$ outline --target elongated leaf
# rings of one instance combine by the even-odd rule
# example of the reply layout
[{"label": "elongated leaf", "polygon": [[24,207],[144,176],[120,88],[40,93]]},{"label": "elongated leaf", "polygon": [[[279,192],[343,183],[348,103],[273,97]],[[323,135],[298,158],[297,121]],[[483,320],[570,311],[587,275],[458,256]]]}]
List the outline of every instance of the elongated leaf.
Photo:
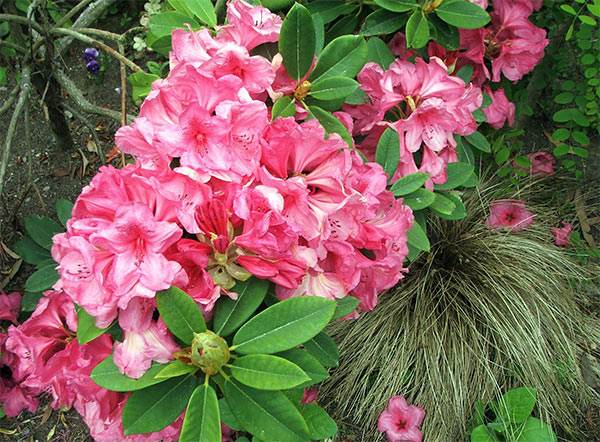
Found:
[{"label": "elongated leaf", "polygon": [[394,33],[404,27],[407,21],[408,17],[406,14],[397,14],[384,9],[379,9],[368,15],[364,22],[361,29],[362,34],[366,36],[370,36]]},{"label": "elongated leaf", "polygon": [[65,228],[67,222],[72,216],[73,203],[65,199],[58,199],[56,203],[57,215],[61,223]]},{"label": "elongated leaf", "polygon": [[557,437],[548,425],[538,419],[531,417],[529,417],[522,427],[516,442],[557,442]]},{"label": "elongated leaf", "polygon": [[504,394],[498,405],[498,410],[504,421],[512,423],[520,423],[525,421],[531,414],[534,408],[536,400],[536,389],[524,387],[521,387],[510,390]]},{"label": "elongated leaf", "polygon": [[300,412],[284,394],[278,391],[267,391],[254,389],[246,386],[231,378],[225,382],[225,397],[231,409],[245,429],[257,437],[264,440],[293,442],[310,440],[309,429]]},{"label": "elongated leaf", "polygon": [[403,12],[418,8],[418,6],[414,0],[375,0],[376,4],[385,9],[394,12]]},{"label": "elongated leaf", "polygon": [[206,331],[206,325],[202,313],[194,300],[187,294],[175,286],[173,286],[168,289],[163,291],[157,292],[156,297],[157,308],[163,320],[171,332],[185,343],[190,345],[193,338],[193,333],[200,333]]},{"label": "elongated leaf", "polygon": [[283,58],[283,63],[286,71],[291,78],[299,80],[307,73],[312,64],[315,53],[315,45],[316,39],[314,25],[310,12],[302,5],[296,3],[289,11],[281,27],[279,42],[279,51]]},{"label": "elongated leaf", "polygon": [[426,234],[420,225],[415,221],[411,230],[407,231],[407,242],[418,250],[422,250],[428,252],[430,251],[430,243],[428,239]]},{"label": "elongated leaf", "polygon": [[43,261],[47,260],[52,258],[50,251],[42,247],[35,242],[30,238],[31,237],[26,236],[21,239],[15,242],[12,247],[15,252],[27,263],[36,265]]},{"label": "elongated leaf", "polygon": [[192,16],[193,12],[186,6],[186,0],[168,0],[168,3],[172,6],[175,11],[179,12],[185,15]]},{"label": "elongated leaf", "polygon": [[208,25],[212,27],[215,27],[217,23],[215,9],[211,0],[186,0],[185,5],[199,20]]},{"label": "elongated leaf", "polygon": [[161,430],[173,422],[184,410],[196,385],[196,380],[192,374],[180,377],[168,379],[161,383],[133,392],[125,404],[122,415],[123,428],[125,435],[148,433]]},{"label": "elongated leaf", "polygon": [[43,292],[31,292],[25,291],[22,298],[21,303],[21,311],[27,312],[31,312],[35,310],[38,304],[40,299],[44,297]]},{"label": "elongated leaf", "polygon": [[342,14],[346,15],[355,10],[357,6],[355,4],[351,4],[338,0],[322,0],[320,1],[313,1],[307,2],[307,8],[312,15],[319,14],[321,17],[323,24],[327,24],[334,20]]},{"label": "elongated leaf", "polygon": [[190,365],[178,360],[175,360],[170,362],[159,371],[155,376],[156,379],[163,378],[170,378],[179,376],[187,374],[193,374],[197,372],[199,368],[193,365]]},{"label": "elongated leaf", "polygon": [[447,179],[446,183],[434,186],[435,190],[450,190],[458,187],[462,185],[470,178],[474,171],[474,165],[458,162],[448,164],[446,169],[447,175]]},{"label": "elongated leaf", "polygon": [[323,365],[326,367],[337,367],[339,364],[339,350],[333,339],[324,332],[320,332],[318,335],[303,344],[304,348],[312,355]]},{"label": "elongated leaf", "polygon": [[52,247],[52,237],[57,233],[64,232],[64,228],[57,222],[47,217],[41,217],[32,214],[27,216],[25,219],[25,228],[27,232],[36,244],[48,250]]},{"label": "elongated leaf", "polygon": [[406,37],[407,47],[410,47],[418,49],[426,45],[430,38],[429,25],[424,13],[420,10],[415,10],[409,18],[406,25]]},{"label": "elongated leaf", "polygon": [[132,86],[132,97],[134,102],[141,98],[143,98],[151,92],[152,88],[151,86],[154,81],[161,78],[155,74],[150,74],[143,72],[137,72],[129,75],[129,81]]},{"label": "elongated leaf", "polygon": [[121,373],[115,364],[112,355],[111,355],[98,364],[91,372],[90,377],[97,385],[109,390],[122,392],[139,390],[155,384],[161,383],[167,379],[163,378],[156,379],[155,376],[166,366],[163,364],[152,365],[143,376],[138,379],[131,378]]},{"label": "elongated leaf", "polygon": [[313,97],[320,100],[331,100],[344,99],[358,89],[359,85],[355,80],[345,77],[328,77],[318,81],[313,84],[309,94]]},{"label": "elongated leaf", "polygon": [[448,215],[443,213],[437,212],[436,213],[440,218],[450,220],[456,220],[464,218],[467,214],[466,208],[464,204],[461,199],[451,193],[445,193],[444,196],[452,202],[455,206],[451,214]]},{"label": "elongated leaf", "polygon": [[467,64],[457,71],[455,75],[463,80],[466,84],[470,83],[471,80],[473,76],[473,73],[474,69],[472,64]]},{"label": "elongated leaf", "polygon": [[241,357],[233,362],[231,369],[232,376],[242,383],[253,388],[264,390],[279,390],[293,388],[311,379],[299,366],[281,357],[271,355],[255,354]]},{"label": "elongated leaf", "polygon": [[41,268],[32,274],[27,280],[25,284],[25,289],[29,292],[41,292],[47,290],[53,286],[59,278],[59,275],[56,269],[57,263],[53,262],[51,264],[45,267]]},{"label": "elongated leaf", "polygon": [[460,34],[458,28],[451,26],[439,19],[439,17],[430,14],[428,17],[432,37],[445,48],[449,50],[457,50],[460,45]]},{"label": "elongated leaf", "polygon": [[397,132],[391,128],[387,128],[380,137],[375,154],[375,161],[383,167],[385,173],[390,177],[394,175],[400,159],[399,142],[399,137]]},{"label": "elongated leaf", "polygon": [[403,177],[398,180],[392,185],[390,189],[397,198],[400,197],[411,194],[422,187],[429,177],[429,173],[417,172]]},{"label": "elongated leaf", "polygon": [[377,37],[373,37],[367,41],[368,51],[368,61],[377,63],[385,70],[387,70],[389,66],[395,59],[395,58],[391,51],[385,43],[384,41]]},{"label": "elongated leaf", "polygon": [[453,26],[465,29],[475,29],[485,26],[490,20],[489,14],[479,6],[473,3],[467,1],[461,0],[450,1],[446,0],[434,11],[440,19]]},{"label": "elongated leaf", "polygon": [[354,297],[350,296],[346,296],[336,301],[336,309],[332,318],[332,320],[338,319],[343,317],[353,312],[357,308],[360,303],[360,300]]},{"label": "elongated leaf", "polygon": [[324,298],[312,296],[304,296],[284,300],[268,308],[254,317],[238,330],[233,339],[233,344],[236,352],[243,354],[254,354],[258,353],[271,354],[292,348],[307,341],[319,333],[330,320],[334,312],[336,305],[334,301]]},{"label": "elongated leaf", "polygon": [[240,423],[237,418],[233,413],[230,408],[225,398],[221,398],[218,402],[219,403],[220,417],[222,422],[230,428],[235,431],[240,431],[244,430],[243,426]]},{"label": "elongated leaf", "polygon": [[228,297],[223,297],[216,303],[213,321],[213,328],[216,334],[223,336],[227,336],[232,333],[246,321],[256,310],[265,298],[269,285],[269,281],[252,277],[245,281],[237,281],[232,290],[238,294],[238,299],[234,301]]},{"label": "elongated leaf", "polygon": [[179,12],[169,11],[167,12],[159,13],[151,18],[149,25],[150,30],[156,39],[163,37],[170,37],[173,30],[178,28],[182,28],[188,23],[194,30],[199,29],[200,25],[192,18]]},{"label": "elongated leaf", "polygon": [[347,129],[341,121],[334,116],[329,112],[317,106],[309,106],[309,110],[315,118],[317,118],[328,134],[335,133],[339,134],[342,138],[348,145],[349,149],[353,147],[353,141],[351,136]]},{"label": "elongated leaf", "polygon": [[210,385],[202,384],[196,388],[190,398],[187,408],[183,424],[179,441],[182,442],[221,442],[221,433],[219,405],[215,391]]},{"label": "elongated leaf", "polygon": [[309,81],[315,83],[320,79],[340,76],[354,78],[362,68],[366,62],[368,55],[367,43],[362,36],[346,35],[337,38],[330,42],[324,49],[321,54],[313,71],[309,77]]},{"label": "elongated leaf", "polygon": [[435,194],[427,189],[421,188],[403,198],[403,203],[407,205],[414,211],[420,210],[430,206],[435,200]]},{"label": "elongated leaf", "polygon": [[478,425],[472,432],[470,438],[470,442],[496,442],[499,440],[491,432],[486,425]]},{"label": "elongated leaf", "polygon": [[443,194],[439,193],[435,193],[435,197],[434,202],[430,205],[430,209],[437,213],[439,213],[447,215],[451,215],[454,210],[455,210],[456,206],[454,203]]},{"label": "elongated leaf", "polygon": [[320,440],[332,437],[338,432],[338,427],[334,420],[330,417],[324,409],[313,403],[304,405],[303,415],[308,425],[311,437],[311,439]]},{"label": "elongated leaf", "polygon": [[277,100],[274,104],[272,108],[272,116],[271,118],[273,122],[277,117],[290,117],[294,116],[296,112],[296,108],[294,99],[288,96],[283,96]]},{"label": "elongated leaf", "polygon": [[491,152],[491,147],[489,143],[485,137],[479,132],[477,131],[472,134],[464,137],[468,140],[469,143],[478,149],[484,152],[489,153]]},{"label": "elongated leaf", "polygon": [[276,354],[292,362],[301,368],[310,378],[310,380],[298,386],[297,388],[301,388],[316,384],[330,377],[326,369],[319,363],[317,359],[306,351],[298,348],[295,348]]},{"label": "elongated leaf", "polygon": [[101,335],[107,331],[109,327],[102,329],[96,327],[95,323],[95,319],[85,311],[85,309],[77,305],[75,305],[78,320],[77,327],[77,339],[80,345],[82,345],[93,340]]}]

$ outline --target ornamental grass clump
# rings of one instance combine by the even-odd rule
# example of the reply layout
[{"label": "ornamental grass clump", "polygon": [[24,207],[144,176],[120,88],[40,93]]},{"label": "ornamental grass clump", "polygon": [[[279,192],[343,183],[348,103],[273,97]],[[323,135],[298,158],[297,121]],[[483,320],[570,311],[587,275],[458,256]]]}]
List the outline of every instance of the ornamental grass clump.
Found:
[{"label": "ornamental grass clump", "polygon": [[[361,429],[363,440],[383,440],[375,424],[391,395],[403,395],[409,402],[425,409],[427,413],[422,429],[425,440],[440,441],[466,440],[473,426],[469,424],[475,402],[496,399],[513,386],[527,386],[537,389],[540,418],[574,435],[580,433],[577,423],[585,414],[590,401],[599,399],[584,382],[578,366],[582,353],[600,332],[600,323],[586,318],[576,303],[583,293],[578,284],[584,279],[587,269],[572,260],[567,250],[555,246],[549,229],[556,216],[551,209],[528,202],[528,208],[537,215],[531,226],[518,233],[507,229],[489,229],[485,224],[497,186],[487,184],[465,196],[468,217],[457,223],[435,218],[428,224],[432,251],[411,265],[409,274],[400,285],[380,297],[378,308],[354,321],[339,322],[330,326],[328,331],[340,347],[340,365],[322,391],[322,397],[329,398],[329,408],[338,420],[355,424]],[[540,187],[531,186],[516,196],[530,202]]]}]

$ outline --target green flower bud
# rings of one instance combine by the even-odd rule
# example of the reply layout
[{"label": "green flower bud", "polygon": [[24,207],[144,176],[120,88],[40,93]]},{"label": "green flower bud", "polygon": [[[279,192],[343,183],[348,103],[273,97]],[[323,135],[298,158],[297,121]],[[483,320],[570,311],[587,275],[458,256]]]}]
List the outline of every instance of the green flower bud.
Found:
[{"label": "green flower bud", "polygon": [[191,352],[192,364],[200,367],[203,372],[209,375],[213,375],[217,374],[221,367],[229,361],[230,357],[230,353],[228,345],[226,341],[212,331],[208,330],[206,332],[200,333],[194,333],[194,336],[191,347]]}]

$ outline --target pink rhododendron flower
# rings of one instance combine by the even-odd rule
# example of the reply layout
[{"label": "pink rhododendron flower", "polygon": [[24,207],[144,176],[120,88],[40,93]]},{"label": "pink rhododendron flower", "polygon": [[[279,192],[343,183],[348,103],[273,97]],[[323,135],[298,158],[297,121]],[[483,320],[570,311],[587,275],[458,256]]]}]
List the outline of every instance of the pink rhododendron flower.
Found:
[{"label": "pink rhododendron flower", "polygon": [[487,107],[482,110],[486,117],[486,122],[496,129],[500,129],[504,125],[507,120],[510,127],[514,124],[515,107],[514,103],[509,102],[502,88],[497,89],[496,91],[492,91],[490,87],[486,85],[483,90],[486,93],[492,98],[492,103]]},{"label": "pink rhododendron flower", "polygon": [[534,217],[533,213],[525,209],[525,205],[523,201],[512,199],[504,199],[491,202],[491,213],[486,222],[486,226],[491,229],[507,227],[514,232],[518,232],[531,225],[533,221]]},{"label": "pink rhododendron flower", "polygon": [[549,153],[541,151],[525,155],[531,160],[531,165],[530,169],[533,176],[538,177],[543,177],[548,176],[554,173],[554,168],[555,160],[553,156]]},{"label": "pink rhododendron flower", "polygon": [[419,428],[425,416],[425,411],[420,407],[408,404],[403,396],[394,396],[389,400],[387,409],[381,413],[378,419],[378,431],[385,432],[389,442],[422,442],[423,436]]},{"label": "pink rhododendron flower", "polygon": [[302,404],[306,404],[314,402],[317,399],[318,395],[318,389],[316,388],[304,388],[303,393],[303,395],[301,401]]},{"label": "pink rhododendron flower", "polygon": [[21,295],[16,292],[11,293],[7,295],[2,291],[0,294],[0,320],[9,320],[14,324],[18,324],[17,319],[20,311],[21,299]]},{"label": "pink rhododendron flower", "polygon": [[227,15],[228,26],[220,27],[220,33],[224,33],[234,41],[250,50],[263,43],[270,42],[275,42],[278,40],[282,22],[281,18],[266,8],[261,6],[253,6],[241,0],[228,2]]},{"label": "pink rhododendron flower", "polygon": [[562,221],[563,227],[554,227],[551,229],[552,233],[555,237],[555,245],[562,247],[568,247],[569,245],[570,236],[572,231],[572,227],[570,223]]}]

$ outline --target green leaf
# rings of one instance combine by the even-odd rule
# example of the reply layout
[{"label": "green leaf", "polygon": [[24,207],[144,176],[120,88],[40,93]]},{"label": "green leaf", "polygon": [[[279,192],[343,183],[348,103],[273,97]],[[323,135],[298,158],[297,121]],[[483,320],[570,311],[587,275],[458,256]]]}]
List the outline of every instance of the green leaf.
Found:
[{"label": "green leaf", "polygon": [[335,39],[326,46],[321,54],[313,71],[308,78],[310,82],[315,83],[320,79],[340,76],[354,78],[362,68],[366,62],[368,55],[368,49],[367,44],[362,36],[350,35],[345,35]]},{"label": "green leaf", "polygon": [[167,11],[153,16],[149,22],[149,28],[153,35],[157,39],[163,37],[170,37],[173,30],[180,28],[185,28],[185,24],[189,24],[194,30],[200,29],[200,25],[192,18],[179,12]]},{"label": "green leaf", "polygon": [[67,222],[72,216],[73,203],[65,199],[58,199],[56,203],[57,215],[61,223],[65,228]]},{"label": "green leaf", "polygon": [[520,155],[522,156],[519,156],[515,157],[514,161],[518,166],[523,168],[527,168],[531,167],[531,160],[529,157]]},{"label": "green leaf", "polygon": [[573,111],[576,109],[570,108],[566,109],[562,109],[556,112],[553,116],[553,120],[556,122],[563,123],[569,121],[574,118],[573,117]]},{"label": "green leaf", "polygon": [[28,235],[13,243],[12,249],[26,262],[30,264],[36,265],[48,259],[52,258],[50,251],[40,246],[32,240]]},{"label": "green leaf", "polygon": [[458,28],[451,26],[444,22],[434,15],[429,15],[428,18],[431,32],[434,39],[445,48],[452,51],[458,49],[460,45],[460,34]]},{"label": "green leaf", "polygon": [[479,178],[477,174],[478,173],[473,172],[471,176],[469,178],[463,185],[463,187],[468,188],[473,188],[478,186],[479,184]]},{"label": "green leaf", "polygon": [[189,400],[179,440],[182,442],[221,442],[221,424],[218,399],[215,391],[209,384],[203,384],[196,387]]},{"label": "green leaf", "polygon": [[334,39],[341,36],[349,34],[353,34],[359,23],[363,19],[358,15],[348,15],[338,20],[327,30],[326,34],[325,43],[327,44]]},{"label": "green leaf", "polygon": [[313,296],[304,296],[284,300],[266,309],[247,322],[238,330],[233,339],[233,346],[236,352],[243,354],[251,354],[258,353],[271,354],[292,348],[307,341],[319,333],[330,320],[334,312],[336,305],[334,301],[324,298]]},{"label": "green leaf", "polygon": [[596,2],[593,4],[587,3],[586,6],[590,13],[591,13],[597,17],[600,18],[600,2]]},{"label": "green leaf", "polygon": [[166,378],[154,378],[166,365],[161,364],[153,365],[138,379],[131,378],[121,373],[115,364],[112,355],[111,355],[98,364],[91,372],[90,377],[97,385],[108,390],[122,392],[133,391],[143,389],[149,386],[163,382]]},{"label": "green leaf", "polygon": [[395,59],[395,58],[391,51],[385,43],[384,41],[377,37],[373,37],[367,41],[368,53],[368,62],[374,62],[380,65],[382,69],[387,70],[389,66]]},{"label": "green leaf", "polygon": [[[361,29],[361,33],[365,36],[370,36],[394,33],[404,27],[408,19],[407,14],[399,14],[388,11],[384,9],[378,9],[366,17]],[[387,69],[387,65],[386,67],[383,69]]]},{"label": "green leaf", "polygon": [[359,85],[355,80],[345,77],[328,77],[319,80],[313,84],[309,93],[313,97],[320,100],[331,100],[344,99],[358,89]]},{"label": "green leaf", "polygon": [[283,96],[276,101],[273,105],[272,110],[272,115],[271,120],[273,121],[279,117],[293,117],[296,112],[296,108],[294,99],[289,96]]},{"label": "green leaf", "polygon": [[570,92],[562,92],[554,97],[554,101],[557,103],[562,104],[567,104],[571,102],[574,98],[574,95]]},{"label": "green leaf", "polygon": [[192,11],[186,6],[186,0],[168,0],[168,3],[172,6],[175,11],[179,12],[185,15],[191,16],[194,15]]},{"label": "green leaf", "polygon": [[473,134],[464,137],[468,142],[476,148],[483,152],[487,153],[491,153],[491,147],[486,137],[476,130]]},{"label": "green leaf", "polygon": [[418,6],[414,0],[374,0],[376,4],[385,9],[394,12],[403,12],[418,8]]},{"label": "green leaf", "polygon": [[218,400],[220,414],[220,418],[222,422],[230,428],[235,431],[243,431],[244,429],[231,410],[225,398],[224,397]]},{"label": "green leaf", "polygon": [[148,433],[161,430],[173,422],[184,410],[196,385],[196,380],[193,374],[165,380],[159,384],[154,385],[133,392],[125,404],[122,415],[123,429],[125,435]]},{"label": "green leaf", "polygon": [[434,202],[435,198],[435,194],[427,189],[421,188],[415,191],[404,197],[403,203],[408,206],[414,211],[420,210],[430,206]]},{"label": "green leaf", "polygon": [[491,21],[488,13],[476,4],[467,1],[461,0],[450,1],[446,0],[434,11],[440,19],[453,26],[465,29],[474,29],[482,27]]},{"label": "green leaf", "polygon": [[504,394],[498,405],[498,409],[503,421],[513,423],[520,423],[525,421],[530,415],[535,405],[536,399],[536,391],[534,388],[520,387],[509,391]]},{"label": "green leaf", "polygon": [[186,8],[190,10],[199,20],[208,25],[214,28],[217,24],[217,20],[216,16],[215,9],[211,0],[186,0],[185,3]]},{"label": "green leaf", "polygon": [[201,333],[206,331],[206,325],[201,310],[193,299],[187,293],[172,285],[169,289],[157,292],[155,299],[161,317],[171,332],[189,346],[192,341],[194,333]]},{"label": "green leaf", "polygon": [[276,356],[263,354],[251,354],[235,360],[231,367],[232,376],[240,382],[250,387],[262,390],[279,390],[293,388],[311,379],[300,367],[284,358]]},{"label": "green leaf", "polygon": [[447,164],[446,170],[447,176],[447,181],[443,184],[433,186],[435,190],[449,190],[454,189],[464,184],[471,176],[474,171],[474,165],[459,162],[456,162]]},{"label": "green leaf", "polygon": [[52,237],[58,233],[64,232],[64,227],[55,221],[47,217],[41,217],[32,214],[25,217],[25,228],[27,232],[36,243],[49,251],[53,243],[52,242]]},{"label": "green leaf", "polygon": [[260,305],[264,299],[268,290],[269,284],[268,280],[252,277],[245,281],[237,281],[232,290],[238,294],[238,300],[233,300],[228,297],[221,297],[215,307],[213,322],[213,328],[216,334],[223,336],[227,336],[239,328],[256,310]]},{"label": "green leaf", "polygon": [[570,147],[565,144],[561,144],[556,147],[555,147],[553,151],[553,155],[558,158],[563,156],[569,152],[570,151]]},{"label": "green leaf", "polygon": [[49,265],[41,268],[32,274],[27,280],[25,284],[25,290],[29,292],[42,292],[51,288],[58,280],[60,276],[55,268],[59,264],[53,262]]},{"label": "green leaf", "polygon": [[309,106],[309,110],[315,118],[317,118],[328,134],[335,133],[339,134],[343,140],[347,143],[349,148],[353,148],[353,141],[351,136],[344,124],[331,113],[317,106]]},{"label": "green leaf", "polygon": [[21,303],[21,311],[30,312],[34,311],[38,304],[40,299],[44,297],[43,292],[31,292],[25,291],[22,298]]},{"label": "green leaf", "polygon": [[435,198],[434,202],[430,206],[431,210],[438,214],[448,215],[452,214],[456,207],[453,201],[446,197],[446,195],[439,193],[435,193]]},{"label": "green leaf", "polygon": [[555,130],[552,135],[552,139],[555,141],[563,141],[569,138],[570,134],[569,130],[564,128],[560,128],[556,130]]},{"label": "green leaf", "polygon": [[304,442],[310,439],[309,429],[301,414],[291,401],[280,391],[271,391],[257,390],[246,386],[232,379],[225,381],[225,397],[231,409],[239,421],[247,431],[260,438],[273,441],[284,441],[289,442],[300,441]]},{"label": "green leaf", "polygon": [[429,177],[429,173],[420,172],[410,174],[403,177],[398,180],[392,185],[390,189],[397,198],[408,195],[414,192],[422,187]]},{"label": "green leaf", "polygon": [[589,152],[584,148],[573,146],[572,149],[572,153],[578,156],[583,158],[587,158],[589,156]]},{"label": "green leaf", "polygon": [[304,348],[320,362],[324,367],[337,367],[339,364],[339,350],[333,339],[324,332],[321,332],[313,338],[303,344]]},{"label": "green leaf", "polygon": [[187,374],[193,374],[198,371],[199,367],[185,363],[179,360],[173,360],[163,367],[154,377],[158,379],[161,378],[165,379],[179,376]]},{"label": "green leaf", "polygon": [[520,434],[514,442],[557,442],[557,437],[549,426],[538,419],[531,417],[529,417],[521,430]]},{"label": "green leaf", "polygon": [[495,437],[485,425],[480,425],[474,429],[471,434],[470,439],[471,442],[498,442],[498,438]]},{"label": "green leaf", "polygon": [[164,57],[168,57],[171,50],[172,52],[171,35],[165,35],[158,38],[156,37],[151,37],[151,33],[150,30],[147,34],[147,45],[153,49],[156,52],[164,56]]},{"label": "green leaf", "polygon": [[411,47],[416,49],[424,47],[428,42],[430,38],[429,25],[422,10],[415,10],[409,18],[406,25],[406,41],[407,47]]},{"label": "green leaf", "polygon": [[327,0],[323,1],[308,1],[306,6],[310,13],[314,15],[317,14],[321,16],[323,24],[327,24],[334,20],[341,15],[347,15],[356,9],[356,5],[343,2],[339,0]]},{"label": "green leaf", "polygon": [[430,243],[425,232],[422,228],[419,223],[415,221],[411,230],[407,231],[407,243],[412,246],[419,250],[430,252]]},{"label": "green leaf", "polygon": [[[5,86],[8,84],[8,81],[6,73],[8,69],[8,68],[4,66],[0,66],[0,85]],[[5,49],[4,46],[3,49]]]},{"label": "green leaf", "polygon": [[103,329],[96,327],[94,317],[88,314],[83,307],[75,304],[75,310],[76,308],[78,322],[77,323],[77,339],[80,345],[90,342],[105,333],[110,327]]},{"label": "green leaf", "polygon": [[132,86],[132,98],[135,103],[138,100],[147,96],[151,91],[151,86],[154,81],[160,78],[157,74],[150,74],[143,72],[135,72],[129,76],[129,81]]},{"label": "green leaf", "polygon": [[473,65],[469,64],[468,64],[464,66],[454,75],[462,79],[465,83],[465,84],[469,84],[472,78],[473,74]]},{"label": "green leaf", "polygon": [[305,420],[308,425],[311,439],[316,440],[320,440],[332,437],[338,432],[338,427],[334,420],[330,417],[324,409],[313,403],[304,405],[303,414]]},{"label": "green leaf", "polygon": [[581,131],[574,131],[572,134],[573,139],[578,143],[584,146],[586,146],[590,144],[590,140],[586,133],[585,133]]},{"label": "green leaf", "polygon": [[508,148],[504,147],[497,152],[495,156],[495,160],[496,164],[500,165],[507,161],[510,156],[510,151]]},{"label": "green leaf", "polygon": [[363,104],[367,102],[368,98],[366,94],[363,90],[359,88],[352,94],[350,96],[346,98],[345,103],[348,104],[357,104],[355,105]]},{"label": "green leaf", "polygon": [[444,194],[445,198],[449,199],[455,205],[455,209],[448,215],[443,213],[437,212],[437,215],[441,218],[449,220],[458,220],[466,217],[467,213],[466,208],[464,204],[461,199],[451,193]]},{"label": "green leaf", "polygon": [[348,295],[336,301],[336,309],[332,318],[334,320],[341,318],[353,312],[357,308],[360,303],[360,300],[354,297]]},{"label": "green leaf", "polygon": [[276,354],[292,362],[301,368],[310,378],[310,380],[298,386],[298,388],[301,388],[313,385],[329,378],[329,375],[326,369],[319,363],[317,359],[306,351],[298,348],[292,348],[292,349]]},{"label": "green leaf", "polygon": [[282,24],[278,43],[280,52],[283,58],[283,62],[285,69],[289,76],[296,80],[300,80],[308,71],[312,64],[315,53],[315,46],[316,40],[314,24],[310,12],[303,6],[296,2],[288,13]]},{"label": "green leaf", "polygon": [[387,128],[380,137],[375,154],[375,161],[383,167],[385,173],[390,177],[394,174],[398,165],[400,158],[399,137],[397,132],[391,128]]}]

